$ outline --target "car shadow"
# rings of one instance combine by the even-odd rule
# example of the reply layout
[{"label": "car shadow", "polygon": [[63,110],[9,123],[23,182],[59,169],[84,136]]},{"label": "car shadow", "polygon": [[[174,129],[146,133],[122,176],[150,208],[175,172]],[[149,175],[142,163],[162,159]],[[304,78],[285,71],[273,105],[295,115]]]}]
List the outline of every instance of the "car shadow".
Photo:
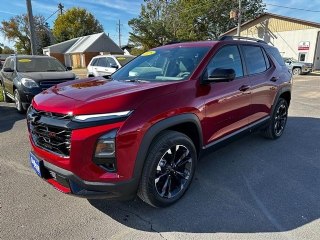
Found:
[{"label": "car shadow", "polygon": [[14,103],[6,103],[0,102],[0,133],[5,132],[11,130],[15,123],[16,122],[18,121],[26,118],[25,114],[19,114],[15,108]]},{"label": "car shadow", "polygon": [[131,228],[145,231],[168,232],[172,231],[179,232],[207,233],[220,232],[244,233],[253,232],[279,232],[291,230],[320,218],[320,161],[319,156],[320,118],[289,117],[285,134],[279,139],[275,141],[262,138],[256,133],[238,140],[216,151],[205,154],[199,162],[194,180],[190,188],[183,198],[171,207],[163,209],[152,208],[138,199],[130,202],[121,202],[101,200],[89,200],[91,205],[118,222]]}]

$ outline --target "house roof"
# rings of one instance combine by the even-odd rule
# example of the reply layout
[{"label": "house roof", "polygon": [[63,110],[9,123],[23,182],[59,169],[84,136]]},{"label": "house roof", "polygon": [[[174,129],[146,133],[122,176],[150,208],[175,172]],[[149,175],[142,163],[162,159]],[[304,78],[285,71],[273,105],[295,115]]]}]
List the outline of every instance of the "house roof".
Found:
[{"label": "house roof", "polygon": [[[267,17],[272,17],[278,19],[284,20],[301,24],[304,24],[312,27],[319,28],[320,28],[320,23],[310,21],[299,19],[289,17],[275,14],[266,12],[256,18],[243,23],[241,26],[242,27],[254,22],[255,21],[259,22],[259,20],[264,18]],[[235,27],[222,34],[221,35],[221,36],[230,34],[231,32],[236,31],[237,27]]]},{"label": "house roof", "polygon": [[46,49],[50,50],[51,53],[65,53],[71,46],[77,42],[79,38],[73,38],[75,39],[68,40],[63,42],[48,46],[48,47],[43,48],[43,50],[48,50]]},{"label": "house roof", "polygon": [[44,50],[49,49],[50,51],[51,52],[69,54],[77,53],[92,52],[106,52],[123,54],[123,50],[116,45],[113,40],[108,37],[104,32],[101,33],[99,33],[81,37],[72,39],[67,41],[46,47]]}]

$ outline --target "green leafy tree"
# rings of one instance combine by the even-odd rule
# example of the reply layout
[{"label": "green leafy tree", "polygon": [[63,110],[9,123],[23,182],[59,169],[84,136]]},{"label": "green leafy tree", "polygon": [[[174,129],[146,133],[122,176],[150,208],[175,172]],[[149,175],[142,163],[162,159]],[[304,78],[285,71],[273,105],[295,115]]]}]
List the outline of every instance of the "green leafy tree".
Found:
[{"label": "green leafy tree", "polygon": [[130,34],[129,40],[137,46],[143,49],[147,49],[161,45],[165,43],[174,39],[174,34],[169,26],[170,22],[170,8],[176,6],[173,4],[177,1],[159,0],[145,0],[145,4],[141,6],[141,12],[138,18],[131,19],[128,23],[133,30]]},{"label": "green leafy tree", "polygon": [[101,32],[103,31],[103,27],[95,17],[89,12],[86,9],[74,7],[74,8],[69,9],[64,13],[58,16],[54,23],[53,30],[53,34],[57,42],[62,42],[74,38]]},{"label": "green leafy tree", "polygon": [[[231,10],[236,10],[238,5],[238,0],[150,0],[146,0],[141,8],[141,12],[139,16],[127,22],[133,30],[130,34],[129,41],[145,50],[154,47],[161,45],[167,42],[176,41],[189,41],[214,39],[231,28],[235,27],[237,23],[235,19],[230,19],[229,14]],[[242,0],[242,22],[252,19],[264,12],[265,6],[261,0]]]},{"label": "green leafy tree", "polygon": [[[28,18],[26,14],[21,14],[23,15],[18,15],[11,18],[7,21],[2,21],[2,26],[0,27],[0,31],[4,34],[7,39],[16,43],[14,45],[18,53],[25,54],[30,54],[31,52],[30,32],[29,29]],[[52,42],[50,36],[50,31],[49,27],[47,23],[45,23],[45,19],[42,15],[34,16],[34,20],[36,36],[38,41],[37,40],[38,45],[37,47],[38,53],[42,53],[42,48],[51,44]]]}]

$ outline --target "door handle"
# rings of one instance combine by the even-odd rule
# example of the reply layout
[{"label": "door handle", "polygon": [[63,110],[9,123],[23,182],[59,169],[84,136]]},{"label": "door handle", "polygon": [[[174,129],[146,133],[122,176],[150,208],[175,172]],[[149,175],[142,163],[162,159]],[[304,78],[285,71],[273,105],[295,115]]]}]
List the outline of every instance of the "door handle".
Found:
[{"label": "door handle", "polygon": [[270,81],[275,82],[280,78],[276,77],[272,77],[270,80]]},{"label": "door handle", "polygon": [[250,86],[246,85],[242,85],[239,89],[240,91],[244,92],[248,90],[249,88],[250,90]]}]

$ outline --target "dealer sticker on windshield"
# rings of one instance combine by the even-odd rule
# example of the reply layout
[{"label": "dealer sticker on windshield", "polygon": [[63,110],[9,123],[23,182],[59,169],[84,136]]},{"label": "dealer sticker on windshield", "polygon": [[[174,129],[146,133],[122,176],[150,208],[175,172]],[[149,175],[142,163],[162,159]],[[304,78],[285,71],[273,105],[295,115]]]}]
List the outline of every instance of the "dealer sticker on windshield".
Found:
[{"label": "dealer sticker on windshield", "polygon": [[19,59],[18,62],[27,63],[33,61],[30,59]]},{"label": "dealer sticker on windshield", "polygon": [[152,55],[156,53],[156,51],[148,51],[144,53],[140,56],[148,56]]}]

